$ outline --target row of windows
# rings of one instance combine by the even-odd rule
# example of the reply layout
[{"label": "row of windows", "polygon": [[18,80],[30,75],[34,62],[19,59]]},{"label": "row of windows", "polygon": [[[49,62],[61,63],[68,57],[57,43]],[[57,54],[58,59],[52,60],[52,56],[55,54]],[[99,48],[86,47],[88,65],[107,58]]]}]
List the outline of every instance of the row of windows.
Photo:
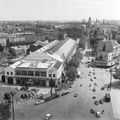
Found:
[{"label": "row of windows", "polygon": [[13,75],[13,72],[7,72],[7,75]]},{"label": "row of windows", "polygon": [[[21,71],[17,70],[16,73],[16,75],[20,75],[29,76],[37,76],[46,77],[47,75],[47,73],[43,71],[39,72],[41,71],[34,71],[36,72],[32,71]],[[51,77],[51,74],[49,74],[49,77]],[[55,74],[53,74],[53,77],[55,77]]]},{"label": "row of windows", "polygon": [[16,75],[20,75],[33,76],[39,76],[46,77],[46,72],[41,71],[43,72],[35,71],[36,72],[32,71],[21,71],[17,70],[16,73]]}]

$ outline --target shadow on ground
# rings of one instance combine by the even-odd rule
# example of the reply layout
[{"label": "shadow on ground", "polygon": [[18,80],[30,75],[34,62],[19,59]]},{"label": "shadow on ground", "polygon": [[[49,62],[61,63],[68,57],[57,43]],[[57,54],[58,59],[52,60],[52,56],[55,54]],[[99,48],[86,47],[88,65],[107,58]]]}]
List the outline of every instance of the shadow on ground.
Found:
[{"label": "shadow on ground", "polygon": [[[116,89],[120,89],[120,81],[119,80],[117,81],[112,82],[112,84],[111,88]],[[109,85],[111,84],[105,84],[104,88],[111,87]]]},{"label": "shadow on ground", "polygon": [[112,82],[112,88],[115,89],[120,89],[120,81],[119,80],[117,81]]}]

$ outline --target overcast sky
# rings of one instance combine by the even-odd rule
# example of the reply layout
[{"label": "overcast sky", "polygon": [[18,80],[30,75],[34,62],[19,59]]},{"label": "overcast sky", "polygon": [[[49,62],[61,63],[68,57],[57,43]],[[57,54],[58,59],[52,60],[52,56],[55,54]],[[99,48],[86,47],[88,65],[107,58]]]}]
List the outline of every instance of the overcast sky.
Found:
[{"label": "overcast sky", "polygon": [[0,0],[0,20],[75,20],[88,19],[89,16],[94,19],[98,18],[99,19],[120,19],[120,0]]}]

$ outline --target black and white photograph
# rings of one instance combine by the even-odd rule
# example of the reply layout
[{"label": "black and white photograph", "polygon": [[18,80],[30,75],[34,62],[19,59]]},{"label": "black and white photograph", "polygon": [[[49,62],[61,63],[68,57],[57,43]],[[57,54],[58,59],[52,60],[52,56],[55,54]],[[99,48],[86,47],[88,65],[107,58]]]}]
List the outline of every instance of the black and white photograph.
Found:
[{"label": "black and white photograph", "polygon": [[0,0],[0,120],[120,120],[120,46],[120,0]]}]

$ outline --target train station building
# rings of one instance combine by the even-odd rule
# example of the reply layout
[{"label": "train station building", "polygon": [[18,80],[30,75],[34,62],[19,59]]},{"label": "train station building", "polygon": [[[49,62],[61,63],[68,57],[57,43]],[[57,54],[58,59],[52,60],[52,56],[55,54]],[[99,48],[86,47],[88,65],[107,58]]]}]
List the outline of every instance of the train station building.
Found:
[{"label": "train station building", "polygon": [[55,86],[59,84],[62,80],[62,75],[64,72],[64,68],[65,64],[71,57],[75,52],[78,46],[78,42],[70,38],[67,38],[61,41],[56,40],[48,44],[34,52],[29,54],[29,55],[11,65],[6,68],[5,67],[4,74],[2,77],[1,81],[11,85],[15,84],[16,85],[23,85],[38,86],[49,87],[51,83],[51,79],[52,81],[52,85]]}]

